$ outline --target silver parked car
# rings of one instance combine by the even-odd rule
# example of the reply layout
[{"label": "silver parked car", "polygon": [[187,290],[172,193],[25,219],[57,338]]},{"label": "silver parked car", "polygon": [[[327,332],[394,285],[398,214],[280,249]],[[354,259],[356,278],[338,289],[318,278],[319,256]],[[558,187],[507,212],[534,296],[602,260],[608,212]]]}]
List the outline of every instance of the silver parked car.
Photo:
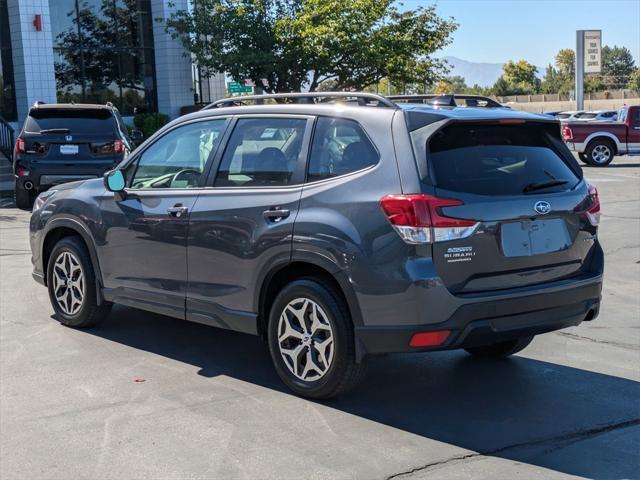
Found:
[{"label": "silver parked car", "polygon": [[573,120],[586,121],[595,122],[599,122],[616,121],[618,113],[617,110],[598,110],[594,111],[589,111],[576,114]]}]

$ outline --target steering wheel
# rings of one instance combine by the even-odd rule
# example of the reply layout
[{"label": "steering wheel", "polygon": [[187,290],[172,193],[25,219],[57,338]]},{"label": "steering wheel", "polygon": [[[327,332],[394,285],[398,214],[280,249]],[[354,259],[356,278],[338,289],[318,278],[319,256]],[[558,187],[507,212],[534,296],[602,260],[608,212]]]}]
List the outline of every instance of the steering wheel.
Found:
[{"label": "steering wheel", "polygon": [[[189,175],[194,176],[192,175],[200,176],[202,172],[198,170],[190,168],[186,168],[179,171],[173,176],[170,183],[171,185],[181,179],[181,177],[187,176]],[[183,179],[186,180],[189,184],[190,185],[189,181],[190,179],[188,178]]]}]

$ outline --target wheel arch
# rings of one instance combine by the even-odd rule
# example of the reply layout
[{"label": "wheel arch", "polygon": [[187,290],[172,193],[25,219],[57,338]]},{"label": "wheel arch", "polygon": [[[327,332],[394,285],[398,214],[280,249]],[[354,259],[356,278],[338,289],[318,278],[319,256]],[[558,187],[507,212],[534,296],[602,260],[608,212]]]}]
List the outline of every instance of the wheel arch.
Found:
[{"label": "wheel arch", "polygon": [[50,255],[53,248],[57,242],[64,238],[71,236],[79,237],[87,247],[95,274],[98,305],[102,303],[103,299],[102,294],[102,276],[96,251],[92,236],[83,224],[73,219],[63,217],[54,219],[48,222],[43,238],[41,252],[45,286],[47,283],[47,269]]},{"label": "wheel arch", "polygon": [[585,151],[596,141],[601,140],[605,140],[613,145],[614,152],[612,154],[617,155],[619,151],[619,141],[616,136],[607,132],[596,132],[585,139]]},{"label": "wheel arch", "polygon": [[303,259],[295,259],[285,264],[281,264],[274,267],[263,277],[257,297],[255,306],[258,313],[257,322],[258,335],[266,336],[269,311],[277,293],[287,284],[299,278],[308,277],[316,277],[331,285],[341,296],[348,308],[354,326],[362,325],[362,318],[355,293],[345,273],[330,262],[316,259],[307,258]]}]

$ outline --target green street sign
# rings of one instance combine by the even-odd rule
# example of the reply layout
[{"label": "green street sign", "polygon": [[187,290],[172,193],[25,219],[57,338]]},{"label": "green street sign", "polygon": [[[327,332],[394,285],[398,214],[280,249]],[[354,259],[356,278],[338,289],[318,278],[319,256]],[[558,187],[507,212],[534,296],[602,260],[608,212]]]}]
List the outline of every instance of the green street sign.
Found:
[{"label": "green street sign", "polygon": [[227,82],[227,89],[229,93],[252,93],[254,89],[250,86],[246,86],[242,84],[239,82]]}]

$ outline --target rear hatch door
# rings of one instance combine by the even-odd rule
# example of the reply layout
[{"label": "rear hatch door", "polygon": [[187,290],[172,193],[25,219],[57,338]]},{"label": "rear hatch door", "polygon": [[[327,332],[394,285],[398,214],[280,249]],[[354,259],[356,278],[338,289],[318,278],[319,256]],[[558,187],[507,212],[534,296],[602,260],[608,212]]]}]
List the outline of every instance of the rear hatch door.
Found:
[{"label": "rear hatch door", "polygon": [[90,173],[112,167],[122,159],[122,154],[116,152],[115,142],[119,138],[114,117],[110,110],[93,108],[46,107],[32,109],[26,121],[23,136],[26,152],[32,165],[37,166],[39,170],[54,173],[72,171],[77,174]]},{"label": "rear hatch door", "polygon": [[581,170],[561,140],[557,123],[551,122],[458,122],[441,129],[430,138],[428,149],[428,164],[437,197],[458,200],[454,205],[441,207],[442,216],[471,220],[473,225],[460,236],[443,234],[433,243],[433,257],[437,270],[447,287],[454,293],[469,293],[522,287],[580,275],[586,268],[595,240],[596,227],[591,224],[585,212],[592,200],[588,186],[582,179]]}]

